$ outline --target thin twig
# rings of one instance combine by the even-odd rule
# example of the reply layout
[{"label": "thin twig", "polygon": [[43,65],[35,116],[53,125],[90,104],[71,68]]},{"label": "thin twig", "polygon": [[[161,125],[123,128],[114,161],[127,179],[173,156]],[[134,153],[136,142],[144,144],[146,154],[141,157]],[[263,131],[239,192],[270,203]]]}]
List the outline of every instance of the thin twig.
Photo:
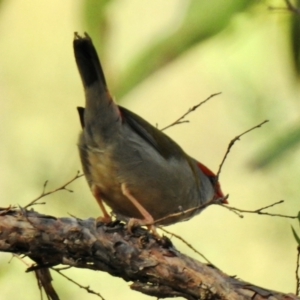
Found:
[{"label": "thin twig", "polygon": [[299,296],[300,281],[299,274],[299,267],[300,251],[300,246],[298,246],[297,249],[297,256],[296,269],[295,274],[296,272],[296,295]]},{"label": "thin twig", "polygon": [[[40,294],[40,299],[43,300],[43,290],[42,285],[40,281],[36,272],[34,272],[36,279],[38,287]],[[46,292],[47,299],[49,299],[48,295],[47,294]]]},{"label": "thin twig", "polygon": [[241,218],[245,217],[241,214],[244,213],[251,213],[261,215],[265,215],[275,217],[280,217],[285,218],[296,219],[299,217],[297,216],[292,216],[279,214],[275,214],[266,212],[263,212],[263,210],[267,209],[276,205],[282,204],[284,201],[285,200],[281,200],[277,202],[276,202],[264,207],[254,210],[246,210],[240,209],[226,205],[220,204],[223,207],[235,213],[241,217]]},{"label": "thin twig", "polygon": [[[43,292],[42,285],[37,275],[37,273],[33,273],[35,274],[35,279],[36,277],[38,287],[40,294],[40,299],[43,300]],[[12,255],[12,259],[15,258],[19,260],[27,266],[28,269],[30,267],[30,264],[27,262],[19,255],[13,253]],[[48,294],[47,297],[48,299]]]},{"label": "thin twig", "polygon": [[86,287],[80,284],[72,279],[61,272],[62,271],[56,268],[50,268],[54,271],[58,273],[63,277],[67,279],[69,281],[81,288],[86,290],[88,293],[93,294],[97,296],[103,300],[105,300],[105,299],[101,294],[96,292],[92,290],[91,290],[89,286],[86,286]]},{"label": "thin twig", "polygon": [[244,135],[252,131],[257,128],[259,128],[266,123],[270,121],[266,120],[259,124],[249,129],[237,136],[233,139],[230,142],[227,148],[226,152],[220,165],[217,173],[216,178],[219,178],[222,168],[229,153],[231,149],[235,143],[236,142]]},{"label": "thin twig", "polygon": [[228,194],[226,197],[220,198],[217,199],[213,198],[209,201],[207,201],[207,202],[192,208],[187,209],[187,210],[176,213],[170,214],[166,216],[156,220],[150,225],[156,225],[154,224],[160,223],[165,220],[170,218],[177,217],[199,210],[199,211],[202,210],[208,206],[212,204],[218,204],[221,202],[222,202],[228,198]]},{"label": "thin twig", "polygon": [[200,252],[196,249],[193,246],[180,236],[176,234],[165,229],[166,228],[159,227],[161,230],[180,240],[187,246],[196,253],[202,257],[205,261],[214,266],[215,266],[211,261]]},{"label": "thin twig", "polygon": [[197,109],[202,105],[208,101],[212,98],[216,96],[221,94],[221,92],[218,93],[215,93],[209,96],[209,97],[198,104],[189,109],[189,110],[176,120],[174,122],[167,126],[161,129],[161,131],[163,131],[175,125],[181,124],[182,123],[186,123],[190,121],[184,120],[183,120],[186,116]]},{"label": "thin twig", "polygon": [[23,258],[19,257],[21,256],[13,253],[12,255],[12,259],[8,262],[10,263],[13,258],[15,258],[19,260],[23,263],[28,267],[30,266],[30,264],[26,262]]},{"label": "thin twig", "polygon": [[64,267],[55,267],[55,270],[62,271],[67,270],[73,268],[70,266],[66,266]]},{"label": "thin twig", "polygon": [[81,177],[85,175],[81,174],[80,175],[80,171],[77,171],[76,175],[70,180],[66,183],[59,187],[51,191],[47,192],[46,193],[46,189],[48,182],[48,180],[44,182],[42,193],[38,197],[33,200],[28,204],[25,206],[24,207],[25,209],[33,205],[39,204],[43,204],[41,203],[37,203],[38,200],[49,195],[62,190],[65,190],[69,192],[74,192],[66,187],[76,180]]}]

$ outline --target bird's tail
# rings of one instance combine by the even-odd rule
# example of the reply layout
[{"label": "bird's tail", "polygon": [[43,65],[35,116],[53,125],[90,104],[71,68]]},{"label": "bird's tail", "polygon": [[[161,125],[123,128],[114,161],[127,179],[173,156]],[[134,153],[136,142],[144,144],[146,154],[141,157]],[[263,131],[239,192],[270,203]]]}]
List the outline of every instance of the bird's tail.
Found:
[{"label": "bird's tail", "polygon": [[77,65],[84,87],[86,100],[86,106],[83,111],[82,122],[86,129],[95,134],[108,134],[114,122],[119,121],[120,117],[120,112],[109,93],[104,75],[97,53],[90,37],[86,33],[83,38],[76,33],[73,44],[75,57]]}]

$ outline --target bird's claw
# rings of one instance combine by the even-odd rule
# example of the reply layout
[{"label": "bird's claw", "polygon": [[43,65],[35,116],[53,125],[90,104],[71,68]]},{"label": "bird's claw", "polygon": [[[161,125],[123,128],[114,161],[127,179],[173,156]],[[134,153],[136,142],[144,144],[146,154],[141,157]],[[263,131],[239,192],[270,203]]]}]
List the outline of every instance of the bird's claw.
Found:
[{"label": "bird's claw", "polygon": [[161,237],[158,233],[155,224],[154,226],[152,221],[151,223],[147,220],[138,219],[134,218],[130,218],[128,222],[126,228],[127,226],[127,231],[131,234],[133,234],[132,229],[135,227],[142,226],[146,226],[151,233],[156,237],[154,238],[161,239]]}]

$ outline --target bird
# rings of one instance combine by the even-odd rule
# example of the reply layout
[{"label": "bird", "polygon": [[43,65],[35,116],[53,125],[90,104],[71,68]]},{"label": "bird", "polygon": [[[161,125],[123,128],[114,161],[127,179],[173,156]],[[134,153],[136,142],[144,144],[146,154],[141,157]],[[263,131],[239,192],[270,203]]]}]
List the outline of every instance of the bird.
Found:
[{"label": "bird", "polygon": [[116,104],[109,91],[101,64],[92,40],[86,32],[82,37],[76,32],[73,42],[75,59],[82,82],[85,95],[85,107],[78,107],[78,111],[82,130],[79,136],[78,146],[83,172],[93,195],[96,199],[103,214],[98,220],[105,223],[111,222],[112,218],[105,208],[104,203],[112,209],[112,213],[118,219],[126,222],[130,230],[136,226],[146,226],[150,229],[160,226],[165,226],[187,220],[198,214],[209,204],[227,203],[227,199],[222,192],[218,178],[210,169],[190,156],[172,139],[138,115],[122,106]]}]

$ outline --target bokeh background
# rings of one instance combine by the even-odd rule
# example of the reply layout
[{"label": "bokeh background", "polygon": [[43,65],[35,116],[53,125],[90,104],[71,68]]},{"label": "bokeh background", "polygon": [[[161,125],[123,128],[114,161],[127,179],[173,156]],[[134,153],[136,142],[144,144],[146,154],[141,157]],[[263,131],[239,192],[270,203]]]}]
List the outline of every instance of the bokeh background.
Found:
[{"label": "bokeh background", "polygon": [[[298,146],[300,133],[299,98],[299,15],[285,9],[286,1],[208,0],[184,0],[162,1],[119,0],[9,1],[2,0],[0,4],[0,180],[1,206],[24,205],[41,193],[44,182],[49,179],[48,189],[54,189],[71,179],[81,169],[76,146],[80,125],[75,107],[84,104],[83,90],[73,56],[72,41],[74,32],[88,32],[97,46],[111,91],[118,102],[162,128],[172,122],[194,105],[216,92],[223,93],[187,117],[191,122],[173,127],[166,132],[189,153],[216,172],[231,138],[266,119],[271,120],[268,124],[243,137],[232,149],[221,174],[221,182],[224,192],[230,194],[230,205],[246,209],[256,209],[284,199],[285,203],[269,211],[294,216],[299,210],[300,151]],[[168,229],[183,237],[225,272],[266,288],[287,292],[295,292],[296,244],[291,232],[291,224],[298,230],[298,224],[288,219],[247,214],[243,219],[223,208],[212,206],[192,220],[168,227]],[[60,192],[45,198],[46,205],[35,206],[38,211],[57,216],[75,215],[81,218],[98,217],[99,210],[83,177],[72,184],[73,193]],[[26,264],[8,254],[0,253],[0,299],[40,299],[34,274],[25,273]],[[129,284],[106,273],[72,269],[64,272],[69,276],[103,295],[107,299],[151,299],[146,296],[130,290]],[[97,298],[53,273],[55,287],[62,299],[93,299]],[[179,250],[196,258],[202,259],[177,240],[172,239]]]}]

